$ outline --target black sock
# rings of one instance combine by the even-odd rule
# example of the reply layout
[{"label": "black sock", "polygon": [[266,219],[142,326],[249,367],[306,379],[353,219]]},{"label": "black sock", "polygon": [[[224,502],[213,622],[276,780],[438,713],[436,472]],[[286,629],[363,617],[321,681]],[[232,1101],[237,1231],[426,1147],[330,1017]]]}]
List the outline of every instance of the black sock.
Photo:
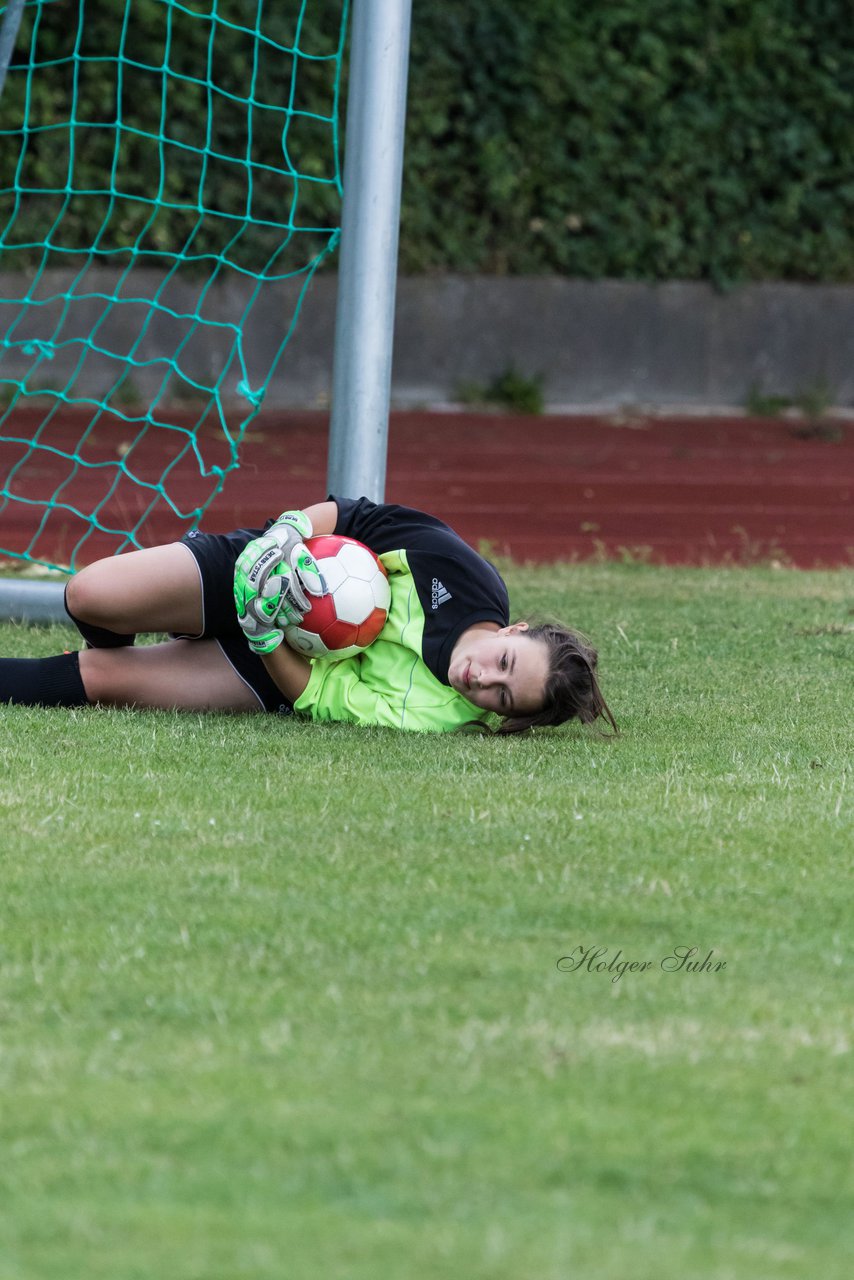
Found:
[{"label": "black sock", "polygon": [[77,651],[43,659],[0,659],[0,703],[8,703],[49,707],[77,707],[89,704],[79,669],[79,656]]},{"label": "black sock", "polygon": [[135,633],[125,634],[116,632],[81,621],[69,609],[67,601],[67,589],[66,585],[64,603],[66,612],[90,648],[112,648],[133,645],[135,640]]}]

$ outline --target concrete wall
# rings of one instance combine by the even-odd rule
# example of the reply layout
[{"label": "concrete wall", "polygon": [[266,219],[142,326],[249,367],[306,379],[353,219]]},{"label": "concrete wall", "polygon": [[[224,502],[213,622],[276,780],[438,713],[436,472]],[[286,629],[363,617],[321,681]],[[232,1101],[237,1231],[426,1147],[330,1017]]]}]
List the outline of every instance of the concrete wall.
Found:
[{"label": "concrete wall", "polygon": [[854,288],[770,284],[750,286],[723,294],[706,285],[685,283],[653,285],[614,281],[588,282],[559,279],[449,279],[401,281],[394,377],[398,397],[427,398],[465,381],[499,373],[511,362],[525,374],[542,373],[547,400],[553,404],[639,403],[657,405],[742,405],[752,385],[773,393],[792,395],[824,383],[837,403],[854,404]]},{"label": "concrete wall", "polygon": [[[854,405],[854,287],[786,284],[750,285],[723,294],[704,284],[676,283],[653,285],[615,281],[589,282],[551,278],[446,277],[402,279],[399,283],[392,396],[400,406],[452,401],[461,383],[486,382],[512,365],[524,375],[542,377],[549,406],[573,408],[638,404],[664,407],[743,406],[750,387],[791,396],[823,386],[837,405]],[[268,391],[267,407],[328,404],[331,382],[336,277],[331,273],[317,277],[304,300],[301,317]],[[263,381],[293,314],[297,288],[288,282],[267,286],[255,299],[246,321],[244,346],[250,386]],[[133,279],[133,299],[125,285],[124,300],[97,331],[99,344],[120,353],[131,350],[161,279],[153,273],[141,272]],[[162,352],[173,350],[184,334],[180,323],[157,313],[134,354],[143,364],[134,374],[134,386],[149,396],[163,380]],[[232,334],[216,325],[195,336],[182,352],[183,367],[203,381],[213,381],[230,357]],[[244,312],[252,294],[244,284],[224,283],[205,297],[202,313],[211,321],[232,322]],[[106,304],[94,296],[65,309],[61,340],[90,331],[104,315]],[[28,329],[14,328],[12,338],[51,336],[64,304],[45,301],[27,316]],[[98,395],[115,381],[117,362],[89,353],[80,384]],[[56,387],[67,377],[79,356],[79,346],[58,347],[40,371]],[[175,280],[161,297],[177,312],[190,314],[198,303],[199,285]],[[22,376],[34,359],[18,346],[2,351],[0,375]],[[93,270],[86,275],[85,292],[109,294],[113,276]],[[40,285],[42,300],[69,286],[72,277],[52,276]],[[20,295],[21,279],[0,275],[0,301]],[[0,333],[13,323],[17,309],[0,304]],[[241,370],[234,364],[228,387],[231,393],[240,380]]]}]

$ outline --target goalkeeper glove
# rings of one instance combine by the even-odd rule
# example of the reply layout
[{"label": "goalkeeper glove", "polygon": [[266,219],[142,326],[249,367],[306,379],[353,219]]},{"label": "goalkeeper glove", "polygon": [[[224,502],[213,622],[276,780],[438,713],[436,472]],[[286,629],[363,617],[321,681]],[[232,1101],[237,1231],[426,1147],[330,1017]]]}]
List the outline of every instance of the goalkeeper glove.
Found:
[{"label": "goalkeeper glove", "polygon": [[311,605],[307,595],[319,596],[325,593],[326,585],[314,558],[304,545],[304,541],[313,534],[313,526],[306,512],[296,510],[284,512],[267,531],[265,536],[274,538],[281,549],[282,562],[290,573],[290,586],[283,597],[283,610],[279,625],[284,626],[300,622]]},{"label": "goalkeeper glove", "polygon": [[[260,654],[273,652],[283,640],[283,627],[300,623],[310,604],[306,589],[312,594],[323,594],[325,585],[314,558],[299,537],[293,538],[293,529],[289,528],[274,535],[273,528],[248,544],[235,563],[234,595],[238,621],[252,650]],[[283,543],[290,546],[288,564],[283,559]]]}]

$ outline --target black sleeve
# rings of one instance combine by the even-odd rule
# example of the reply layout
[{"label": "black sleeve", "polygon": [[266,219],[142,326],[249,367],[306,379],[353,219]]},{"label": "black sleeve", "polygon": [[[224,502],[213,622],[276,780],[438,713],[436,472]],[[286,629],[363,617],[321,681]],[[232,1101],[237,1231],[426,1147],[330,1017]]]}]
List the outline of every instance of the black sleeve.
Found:
[{"label": "black sleeve", "polygon": [[427,666],[439,680],[446,684],[452,650],[459,636],[474,623],[489,621],[503,627],[509,623],[509,601],[506,586],[495,568],[460,538],[450,527],[431,515],[395,504],[375,504],[367,499],[346,499],[330,496],[339,506],[335,533],[362,541],[377,553],[405,550],[425,619],[422,656]]}]

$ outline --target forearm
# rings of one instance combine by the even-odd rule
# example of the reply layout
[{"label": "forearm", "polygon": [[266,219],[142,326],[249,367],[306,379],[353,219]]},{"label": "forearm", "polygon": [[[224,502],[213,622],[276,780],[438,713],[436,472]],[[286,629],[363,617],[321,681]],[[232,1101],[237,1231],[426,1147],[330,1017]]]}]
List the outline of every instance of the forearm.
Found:
[{"label": "forearm", "polygon": [[272,652],[260,655],[268,673],[276,685],[292,704],[296,701],[307,687],[311,671],[311,662],[290,648],[286,642]]},{"label": "forearm", "polygon": [[321,503],[313,504],[302,509],[311,521],[314,535],[316,536],[333,533],[338,519],[338,511],[337,504],[333,501],[326,501]]}]

